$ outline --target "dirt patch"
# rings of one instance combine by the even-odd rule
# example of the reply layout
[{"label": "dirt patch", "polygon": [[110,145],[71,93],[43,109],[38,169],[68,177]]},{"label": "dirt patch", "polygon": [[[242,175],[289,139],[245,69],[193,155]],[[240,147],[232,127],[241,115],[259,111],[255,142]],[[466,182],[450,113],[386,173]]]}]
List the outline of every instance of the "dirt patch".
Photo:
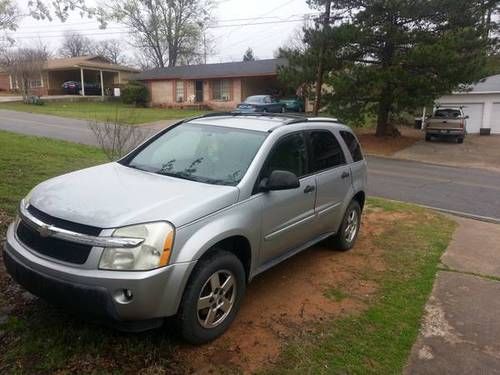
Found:
[{"label": "dirt patch", "polygon": [[362,129],[355,131],[365,153],[368,154],[386,156],[391,156],[396,153],[413,145],[422,139],[423,136],[421,131],[409,128],[400,128],[401,136],[397,137],[376,137],[373,129]]},{"label": "dirt patch", "polygon": [[[176,353],[181,362],[188,363],[190,371],[197,374],[218,373],[222,367],[250,373],[273,363],[279,356],[283,347],[289,339],[314,330],[314,323],[363,311],[377,289],[377,285],[366,277],[367,272],[382,272],[385,268],[381,250],[374,245],[374,237],[386,228],[388,224],[401,219],[405,214],[399,213],[393,216],[387,213],[369,212],[364,217],[363,227],[357,245],[352,251],[343,253],[334,251],[323,243],[300,254],[258,277],[250,284],[243,305],[237,318],[227,333],[212,343],[201,347],[181,346]],[[328,297],[327,291],[332,288],[342,291],[344,298],[338,299]]]},{"label": "dirt patch", "polygon": [[[252,373],[276,363],[286,344],[297,337],[318,332],[317,323],[362,312],[368,307],[378,289],[378,285],[374,281],[376,274],[385,271],[384,252],[376,244],[378,235],[390,228],[395,222],[412,219],[411,213],[401,212],[389,212],[368,208],[364,214],[363,225],[356,247],[350,252],[338,252],[331,249],[327,243],[322,243],[292,258],[271,270],[257,277],[249,286],[239,315],[227,333],[212,343],[198,347],[189,346],[176,341],[165,346],[161,331],[128,337],[98,329],[94,335],[108,342],[97,358],[89,352],[69,353],[66,363],[57,370],[59,374],[71,373],[79,369],[89,373],[99,369],[120,370],[124,373],[159,374],[182,373],[211,374],[222,373]],[[18,285],[8,281],[1,263],[0,265],[0,286],[3,298],[0,302],[0,315],[20,317],[26,316],[26,312],[42,309],[40,301],[30,299]],[[14,345],[17,339],[14,335],[0,336],[0,342],[5,348]],[[21,357],[20,362],[25,369],[33,368],[28,357]],[[119,356],[120,346],[125,343],[130,346]],[[129,358],[124,362],[122,356]]]}]

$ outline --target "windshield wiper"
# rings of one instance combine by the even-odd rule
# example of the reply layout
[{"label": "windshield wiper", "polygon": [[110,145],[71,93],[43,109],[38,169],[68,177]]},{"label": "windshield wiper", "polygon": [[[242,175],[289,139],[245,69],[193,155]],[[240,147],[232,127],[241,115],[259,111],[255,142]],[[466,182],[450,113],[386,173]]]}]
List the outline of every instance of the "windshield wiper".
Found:
[{"label": "windshield wiper", "polygon": [[181,173],[177,173],[162,171],[161,170],[154,172],[154,173],[165,176],[178,178],[193,181],[197,181],[197,179],[195,177],[186,175],[187,174]]}]

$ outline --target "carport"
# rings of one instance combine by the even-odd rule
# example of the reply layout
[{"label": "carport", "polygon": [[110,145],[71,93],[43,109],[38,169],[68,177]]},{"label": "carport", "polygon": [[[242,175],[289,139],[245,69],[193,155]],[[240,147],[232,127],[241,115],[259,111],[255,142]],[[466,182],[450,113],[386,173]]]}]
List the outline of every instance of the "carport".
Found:
[{"label": "carport", "polygon": [[[139,72],[135,69],[127,66],[112,63],[107,59],[100,56],[79,56],[81,57],[54,59],[47,60],[46,66],[39,79],[34,79],[30,81],[30,86],[33,93],[40,96],[65,94],[62,86],[64,82],[71,81],[79,82],[81,86],[80,95],[85,96],[91,93],[85,91],[85,85],[94,84],[99,89],[91,94],[100,96],[112,95],[113,89],[119,87],[127,82],[130,75]],[[15,91],[16,87],[15,81],[6,72],[0,73],[0,90]]]}]

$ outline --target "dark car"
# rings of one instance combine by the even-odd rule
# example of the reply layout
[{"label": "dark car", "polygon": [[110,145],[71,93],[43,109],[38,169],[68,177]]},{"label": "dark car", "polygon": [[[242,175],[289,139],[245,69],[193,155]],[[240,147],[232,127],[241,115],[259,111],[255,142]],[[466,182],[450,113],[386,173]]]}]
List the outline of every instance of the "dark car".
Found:
[{"label": "dark car", "polygon": [[[81,92],[81,83],[77,81],[67,81],[62,84],[62,88],[65,94],[74,95],[79,95]],[[85,83],[84,87],[86,95],[101,95],[101,88],[99,84],[95,83]]]},{"label": "dark car", "polygon": [[268,112],[281,113],[286,112],[286,105],[278,101],[270,95],[254,95],[246,98],[244,102],[238,105],[236,111],[241,112],[246,112],[250,113],[255,112]]},{"label": "dark car", "polygon": [[303,112],[305,111],[305,107],[304,102],[301,98],[289,98],[281,99],[280,102],[286,106],[286,110],[290,112]]}]

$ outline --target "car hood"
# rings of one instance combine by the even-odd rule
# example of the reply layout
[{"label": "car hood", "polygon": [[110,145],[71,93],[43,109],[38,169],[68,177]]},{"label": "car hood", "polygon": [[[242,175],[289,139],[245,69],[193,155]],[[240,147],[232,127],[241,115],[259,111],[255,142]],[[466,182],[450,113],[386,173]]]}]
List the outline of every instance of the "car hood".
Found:
[{"label": "car hood", "polygon": [[178,227],[233,204],[238,200],[239,189],[235,187],[205,184],[151,173],[130,168],[117,163],[109,163],[64,175],[45,181],[34,188],[30,195],[29,202],[38,209],[52,216],[79,223],[104,228],[110,228],[145,222],[166,220]]}]

